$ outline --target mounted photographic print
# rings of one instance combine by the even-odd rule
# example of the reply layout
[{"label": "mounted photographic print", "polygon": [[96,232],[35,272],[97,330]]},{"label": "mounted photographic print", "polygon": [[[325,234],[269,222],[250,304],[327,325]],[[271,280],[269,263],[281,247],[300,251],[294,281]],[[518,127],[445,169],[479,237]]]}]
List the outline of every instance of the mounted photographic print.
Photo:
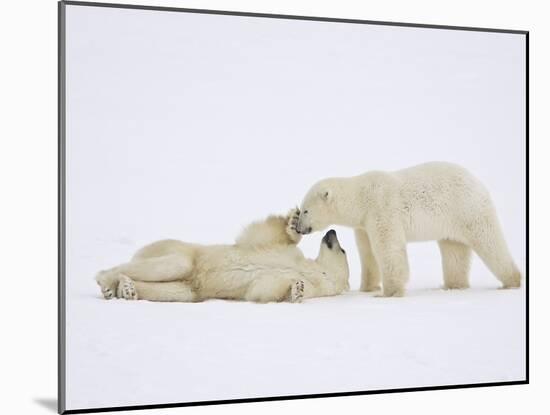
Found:
[{"label": "mounted photographic print", "polygon": [[59,2],[59,136],[60,140],[59,411],[65,413],[302,398],[528,383],[527,304],[528,33],[523,31],[77,2]]}]

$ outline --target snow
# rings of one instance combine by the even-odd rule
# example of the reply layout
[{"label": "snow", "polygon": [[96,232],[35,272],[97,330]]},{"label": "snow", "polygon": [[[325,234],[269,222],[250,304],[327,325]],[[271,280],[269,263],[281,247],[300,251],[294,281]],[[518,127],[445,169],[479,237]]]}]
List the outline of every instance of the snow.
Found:
[{"label": "snow", "polygon": [[[69,284],[67,327],[67,409],[113,406],[138,405],[352,391],[521,380],[525,378],[525,289],[513,290],[496,289],[498,283],[487,278],[486,284],[462,291],[447,291],[413,281],[405,298],[380,298],[372,294],[352,291],[340,296],[307,300],[301,304],[259,304],[219,300],[211,300],[200,303],[156,303],[143,301],[103,300],[92,279],[83,284]],[[93,267],[95,260],[83,258],[79,263]]]}]

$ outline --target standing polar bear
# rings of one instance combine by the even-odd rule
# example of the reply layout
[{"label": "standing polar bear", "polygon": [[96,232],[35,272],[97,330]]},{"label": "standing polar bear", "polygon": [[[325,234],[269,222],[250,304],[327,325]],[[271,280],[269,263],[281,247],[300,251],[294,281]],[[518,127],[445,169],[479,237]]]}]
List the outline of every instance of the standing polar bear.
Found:
[{"label": "standing polar bear", "polygon": [[317,260],[306,259],[296,245],[302,237],[296,230],[299,213],[295,208],[286,216],[270,216],[264,221],[252,223],[241,234],[234,245],[205,246],[172,240],[157,241],[139,250],[129,262],[99,273],[96,278],[106,300],[115,297],[135,300],[195,302],[210,298],[232,299],[259,302],[283,301],[298,302],[305,298],[335,295],[348,289],[349,269],[345,252],[340,246],[335,231],[329,231],[322,240]]},{"label": "standing polar bear", "polygon": [[494,206],[485,187],[464,168],[450,163],[432,162],[393,172],[372,171],[355,177],[325,179],[315,184],[306,195],[302,204],[297,229],[302,235],[323,229],[332,223],[354,228],[362,266],[361,291],[377,291],[382,281],[384,296],[403,296],[409,275],[409,270],[406,246],[407,242],[437,240],[441,251],[445,288],[469,288],[469,273],[472,250],[476,252],[505,288],[520,287],[521,275],[510,255],[499,224]]}]

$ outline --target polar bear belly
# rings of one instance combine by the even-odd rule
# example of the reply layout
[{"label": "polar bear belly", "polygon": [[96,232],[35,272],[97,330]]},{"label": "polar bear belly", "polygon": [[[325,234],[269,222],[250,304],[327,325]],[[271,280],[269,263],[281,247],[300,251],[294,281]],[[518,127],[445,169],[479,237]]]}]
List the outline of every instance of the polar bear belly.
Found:
[{"label": "polar bear belly", "polygon": [[405,232],[407,242],[417,242],[438,240],[443,239],[449,239],[448,233],[445,233],[443,227],[437,225],[439,224],[425,222],[423,225],[414,227]]},{"label": "polar bear belly", "polygon": [[243,298],[251,283],[263,277],[274,278],[285,278],[289,280],[298,276],[299,272],[297,265],[287,254],[287,249],[271,250],[267,253],[261,250],[252,250],[243,249],[232,246],[225,246],[207,250],[197,259],[195,270],[194,283],[197,290],[205,297],[211,297],[233,299]]},{"label": "polar bear belly", "polygon": [[418,209],[405,216],[403,223],[405,237],[407,242],[413,242],[430,241],[446,239],[451,239],[461,241],[463,238],[460,231],[460,227],[456,227],[457,218],[452,216],[446,215],[436,214],[432,211],[427,211]]}]

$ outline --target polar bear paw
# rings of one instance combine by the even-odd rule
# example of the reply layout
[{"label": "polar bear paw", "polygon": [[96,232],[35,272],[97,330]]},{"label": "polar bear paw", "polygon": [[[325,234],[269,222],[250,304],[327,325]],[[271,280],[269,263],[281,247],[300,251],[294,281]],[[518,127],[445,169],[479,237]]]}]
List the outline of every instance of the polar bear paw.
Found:
[{"label": "polar bear paw", "polygon": [[405,287],[403,284],[389,283],[390,284],[387,283],[383,284],[382,292],[380,295],[376,295],[376,297],[403,297],[405,293]]},{"label": "polar bear paw", "polygon": [[301,240],[302,235],[297,232],[297,228],[300,211],[298,207],[291,209],[287,216],[287,223],[286,232],[290,238],[292,242],[297,243]]},{"label": "polar bear paw", "polygon": [[108,300],[116,297],[116,287],[117,285],[116,280],[109,272],[105,271],[100,271],[96,277],[96,281],[100,288],[102,293],[103,297]]},{"label": "polar bear paw", "polygon": [[521,285],[521,281],[522,277],[520,273],[516,272],[509,275],[504,278],[501,277],[502,287],[502,288],[506,289],[513,288],[519,288]]},{"label": "polar bear paw", "polygon": [[291,284],[289,300],[293,303],[298,303],[302,301],[304,296],[304,281],[300,280],[296,281]]},{"label": "polar bear paw", "polygon": [[116,297],[113,289],[108,287],[101,287],[101,291],[104,298],[108,300]]},{"label": "polar bear paw", "polygon": [[127,300],[138,300],[137,291],[133,280],[127,276],[123,275],[120,278],[119,283],[117,289],[117,298],[123,298]]}]

